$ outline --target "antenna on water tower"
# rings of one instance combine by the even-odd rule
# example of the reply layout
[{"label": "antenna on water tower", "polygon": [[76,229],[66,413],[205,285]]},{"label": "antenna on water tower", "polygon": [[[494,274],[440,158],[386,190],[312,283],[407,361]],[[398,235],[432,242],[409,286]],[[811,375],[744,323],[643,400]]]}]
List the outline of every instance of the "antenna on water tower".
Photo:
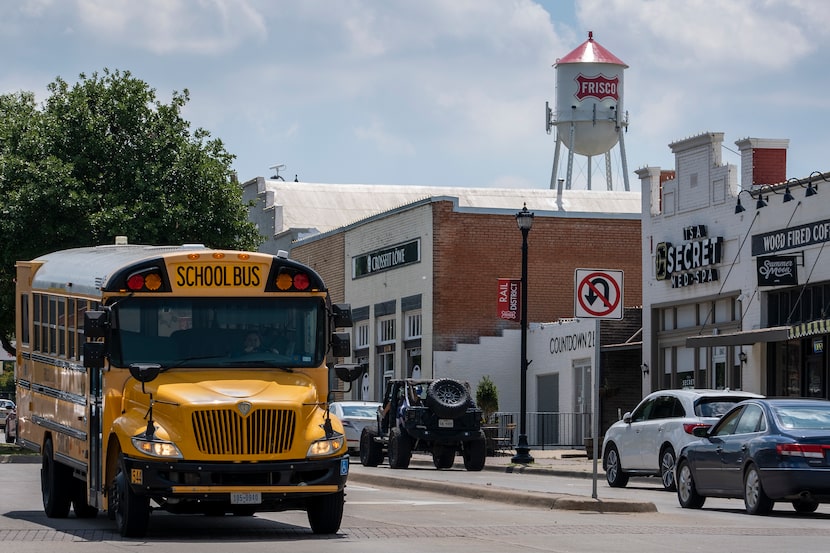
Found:
[{"label": "antenna on water tower", "polygon": [[618,142],[620,147],[622,168],[625,190],[629,190],[628,174],[623,135],[628,126],[628,114],[623,115],[623,72],[628,66],[594,40],[592,31],[589,31],[587,41],[556,62],[557,86],[555,112],[546,101],[546,129],[549,135],[554,127],[556,131],[556,142],[550,188],[556,190],[556,184],[561,146],[568,148],[568,163],[564,188],[572,189],[573,159],[575,153],[588,157],[587,188],[591,189],[592,156],[605,154],[607,190],[613,190],[610,151]]}]

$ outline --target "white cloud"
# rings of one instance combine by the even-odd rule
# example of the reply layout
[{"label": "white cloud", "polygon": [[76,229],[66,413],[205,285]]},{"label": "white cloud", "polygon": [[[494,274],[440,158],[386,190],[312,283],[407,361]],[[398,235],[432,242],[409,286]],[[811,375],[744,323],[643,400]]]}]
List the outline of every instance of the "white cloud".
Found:
[{"label": "white cloud", "polygon": [[413,156],[416,150],[412,143],[405,139],[387,131],[379,120],[374,120],[367,126],[363,126],[355,128],[354,133],[356,137],[372,144],[379,152],[387,155],[400,156]]},{"label": "white cloud", "polygon": [[78,0],[78,16],[81,23],[93,34],[113,42],[128,43],[156,54],[189,52],[202,55],[216,54],[232,49],[252,39],[259,43],[267,34],[263,17],[245,0],[147,0],[140,2],[128,0]]}]

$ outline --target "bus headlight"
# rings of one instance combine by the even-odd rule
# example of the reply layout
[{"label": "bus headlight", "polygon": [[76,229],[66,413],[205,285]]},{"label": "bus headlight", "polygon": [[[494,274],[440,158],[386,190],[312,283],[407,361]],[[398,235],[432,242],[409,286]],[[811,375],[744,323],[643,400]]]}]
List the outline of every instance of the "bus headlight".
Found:
[{"label": "bus headlight", "polygon": [[147,440],[142,433],[141,435],[132,437],[132,442],[135,448],[142,453],[155,457],[180,459],[183,457],[179,449],[173,442],[158,440]]},{"label": "bus headlight", "polygon": [[312,443],[308,449],[307,453],[307,457],[314,457],[331,455],[336,453],[345,447],[346,439],[342,434],[336,433],[331,436]]}]

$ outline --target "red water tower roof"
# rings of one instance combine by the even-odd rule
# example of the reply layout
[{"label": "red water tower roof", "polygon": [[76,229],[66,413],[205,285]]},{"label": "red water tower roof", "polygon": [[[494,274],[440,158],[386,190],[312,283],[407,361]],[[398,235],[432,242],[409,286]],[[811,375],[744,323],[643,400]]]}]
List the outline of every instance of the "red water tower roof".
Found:
[{"label": "red water tower roof", "polygon": [[598,43],[594,41],[592,31],[588,32],[588,40],[562,58],[558,59],[554,67],[561,64],[578,63],[605,63],[609,64],[620,65],[627,68],[628,66],[613,54]]}]

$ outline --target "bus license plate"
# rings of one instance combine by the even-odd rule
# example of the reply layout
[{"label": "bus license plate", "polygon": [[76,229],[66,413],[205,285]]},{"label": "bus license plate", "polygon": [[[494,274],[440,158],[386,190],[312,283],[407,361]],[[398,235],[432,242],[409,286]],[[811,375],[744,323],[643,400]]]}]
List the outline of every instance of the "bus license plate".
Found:
[{"label": "bus license plate", "polygon": [[262,501],[261,492],[231,492],[230,497],[230,503],[236,505],[245,505],[260,504]]},{"label": "bus license plate", "polygon": [[438,424],[439,428],[453,428],[453,419],[439,419]]}]

